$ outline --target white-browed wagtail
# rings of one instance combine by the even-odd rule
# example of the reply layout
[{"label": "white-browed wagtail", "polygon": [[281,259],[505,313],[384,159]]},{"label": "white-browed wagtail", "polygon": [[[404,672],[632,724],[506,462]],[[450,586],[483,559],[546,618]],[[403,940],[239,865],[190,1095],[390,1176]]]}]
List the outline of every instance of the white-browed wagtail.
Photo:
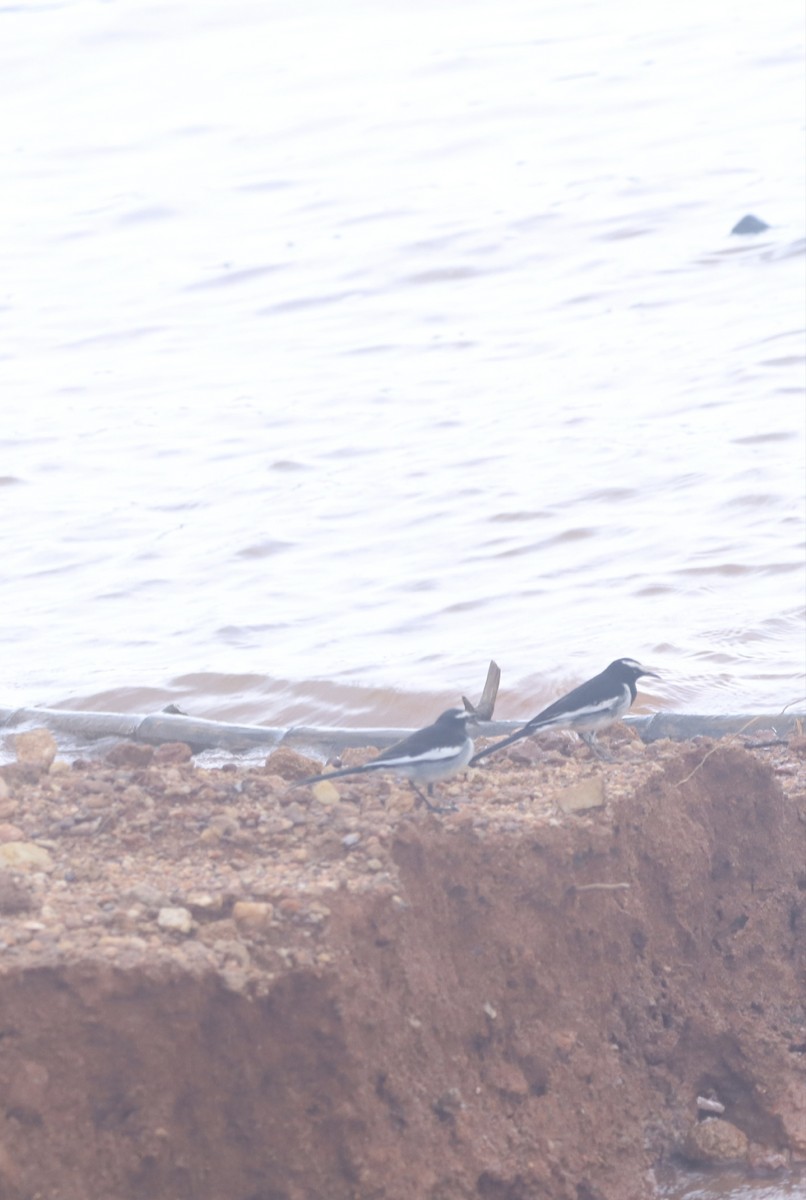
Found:
[{"label": "white-browed wagtail", "polygon": [[470,761],[472,765],[521,739],[547,729],[569,729],[575,731],[598,757],[606,757],[595,742],[595,733],[621,718],[630,708],[637,696],[636,681],[643,676],[660,677],[655,673],[629,657],[614,661],[602,672],[574,689],[547,707],[514,733],[482,750]]},{"label": "white-browed wagtail", "polygon": [[450,777],[468,764],[473,754],[473,742],[467,731],[467,722],[473,719],[472,714],[460,708],[451,708],[442,713],[434,723],[417,731],[384,751],[378,756],[362,766],[343,768],[304,779],[295,787],[341,777],[383,771],[391,771],[407,778],[420,798],[430,809],[438,811],[438,806],[432,804],[417,784],[426,784],[429,796],[433,795],[433,782]]}]

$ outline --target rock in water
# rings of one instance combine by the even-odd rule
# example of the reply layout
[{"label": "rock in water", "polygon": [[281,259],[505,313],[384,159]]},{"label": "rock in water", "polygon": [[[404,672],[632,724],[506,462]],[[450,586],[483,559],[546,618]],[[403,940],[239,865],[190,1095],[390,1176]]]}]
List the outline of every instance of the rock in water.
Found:
[{"label": "rock in water", "polygon": [[751,214],[747,214],[731,230],[731,235],[747,235],[759,233],[771,227],[768,224]]}]

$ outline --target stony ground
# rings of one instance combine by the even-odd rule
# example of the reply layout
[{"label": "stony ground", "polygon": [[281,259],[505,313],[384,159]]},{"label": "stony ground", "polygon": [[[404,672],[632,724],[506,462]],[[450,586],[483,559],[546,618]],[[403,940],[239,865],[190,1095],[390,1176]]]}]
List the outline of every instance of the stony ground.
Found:
[{"label": "stony ground", "polygon": [[610,744],[617,761],[602,764],[564,734],[528,742],[441,787],[438,800],[456,811],[428,812],[404,783],[378,777],[294,786],[318,765],[280,749],[260,768],[197,769],[186,746],[121,744],[105,757],[62,764],[46,731],[17,735],[18,762],[0,769],[0,1088],[7,1114],[0,1142],[0,1197],[21,1200],[378,1200],[642,1200],[652,1194],[651,1166],[678,1154],[697,1162],[744,1161],[771,1171],[806,1159],[806,737],[779,744],[641,742],[622,728]]}]

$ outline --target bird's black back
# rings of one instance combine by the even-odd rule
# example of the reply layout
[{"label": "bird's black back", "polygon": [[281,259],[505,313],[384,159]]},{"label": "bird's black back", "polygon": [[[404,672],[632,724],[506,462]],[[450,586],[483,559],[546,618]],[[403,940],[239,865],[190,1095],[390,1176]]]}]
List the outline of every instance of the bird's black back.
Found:
[{"label": "bird's black back", "polygon": [[612,662],[601,672],[554,702],[530,720],[525,728],[534,727],[563,715],[570,711],[604,702],[619,692],[624,685],[629,686],[632,704],[637,696],[636,679],[643,673],[631,664],[630,660],[619,659]]},{"label": "bird's black back", "polygon": [[432,725],[420,729],[401,741],[381,752],[373,761],[381,762],[406,756],[416,757],[426,754],[434,745],[455,743],[457,748],[463,744],[467,736],[466,726],[469,714],[459,709],[449,709],[442,713]]}]

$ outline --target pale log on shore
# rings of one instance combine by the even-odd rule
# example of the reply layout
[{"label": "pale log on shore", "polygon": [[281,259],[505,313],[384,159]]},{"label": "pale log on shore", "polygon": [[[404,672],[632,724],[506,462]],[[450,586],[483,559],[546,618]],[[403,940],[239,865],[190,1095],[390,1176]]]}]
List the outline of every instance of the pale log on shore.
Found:
[{"label": "pale log on shore", "polygon": [[[232,724],[167,713],[128,714],[33,708],[0,709],[0,730],[37,725],[90,741],[107,737],[117,737],[157,744],[183,741],[196,751],[215,748],[237,753],[263,747],[269,750],[281,745],[326,756],[352,747],[385,748],[411,733],[411,729],[389,728],[325,728],[305,726],[277,727]],[[650,742],[666,738],[675,741],[684,741],[700,736],[719,738],[736,735],[782,739],[797,733],[806,726],[806,714],[763,715],[737,715],[679,714],[663,712],[654,715],[627,718],[625,724],[637,730],[643,741]],[[477,737],[500,737],[521,727],[522,721],[479,721]]]}]

